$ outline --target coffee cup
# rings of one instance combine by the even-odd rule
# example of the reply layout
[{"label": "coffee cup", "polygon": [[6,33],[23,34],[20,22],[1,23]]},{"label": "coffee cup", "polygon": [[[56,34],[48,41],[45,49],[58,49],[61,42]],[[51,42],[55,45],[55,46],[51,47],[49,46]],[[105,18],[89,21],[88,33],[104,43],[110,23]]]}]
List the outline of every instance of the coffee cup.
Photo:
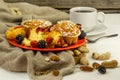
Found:
[{"label": "coffee cup", "polygon": [[89,32],[96,27],[97,23],[103,23],[105,18],[104,13],[102,12],[98,12],[96,8],[90,7],[73,7],[75,8],[71,8],[70,11],[70,21],[71,21],[77,24],[81,24],[82,29],[86,32]]}]

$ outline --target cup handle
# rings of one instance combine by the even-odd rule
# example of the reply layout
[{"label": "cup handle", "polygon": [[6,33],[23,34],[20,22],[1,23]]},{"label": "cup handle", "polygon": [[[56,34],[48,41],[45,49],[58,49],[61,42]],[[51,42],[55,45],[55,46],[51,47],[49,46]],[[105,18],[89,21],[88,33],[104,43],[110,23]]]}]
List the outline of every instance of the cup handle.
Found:
[{"label": "cup handle", "polygon": [[105,15],[104,12],[98,12],[97,16],[97,20],[99,23],[103,23],[105,19]]}]

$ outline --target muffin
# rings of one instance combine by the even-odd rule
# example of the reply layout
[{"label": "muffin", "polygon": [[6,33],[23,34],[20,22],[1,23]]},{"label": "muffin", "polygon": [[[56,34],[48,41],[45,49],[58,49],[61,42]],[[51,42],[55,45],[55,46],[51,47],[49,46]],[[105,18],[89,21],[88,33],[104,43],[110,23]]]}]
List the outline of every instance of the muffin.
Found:
[{"label": "muffin", "polygon": [[49,29],[52,24],[50,21],[42,19],[41,20],[39,19],[35,19],[31,20],[26,20],[21,23],[21,25],[23,25],[25,27],[28,38],[28,39],[32,41],[32,40],[36,40],[39,41],[39,40],[44,38],[44,33],[49,32]]},{"label": "muffin", "polygon": [[31,29],[33,31],[32,29],[36,29],[38,34],[38,32],[41,32],[49,31],[50,26],[51,28],[52,23],[50,21],[42,19],[41,20],[39,19],[34,19],[30,20],[26,20],[21,23],[21,24],[23,27],[24,25],[28,38],[30,34],[31,35],[30,31],[31,33]]},{"label": "muffin", "polygon": [[53,31],[58,31],[61,35],[67,44],[68,43],[69,45],[73,44],[76,44],[78,40],[78,34],[79,36],[81,32],[79,28],[78,29],[79,25],[75,24],[72,22],[65,20],[63,21],[58,21],[53,27],[52,26],[50,30],[52,31],[55,30]]},{"label": "muffin", "polygon": [[21,23],[21,25],[23,25],[25,27],[30,29],[38,27],[44,29],[52,25],[52,23],[50,21],[41,19],[42,20],[34,19],[32,20],[26,20]]}]

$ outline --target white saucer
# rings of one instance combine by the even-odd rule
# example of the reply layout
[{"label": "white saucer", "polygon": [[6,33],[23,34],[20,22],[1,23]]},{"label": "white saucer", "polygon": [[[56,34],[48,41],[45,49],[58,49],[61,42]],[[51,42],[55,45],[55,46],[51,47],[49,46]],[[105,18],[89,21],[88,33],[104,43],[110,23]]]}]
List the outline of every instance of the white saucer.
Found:
[{"label": "white saucer", "polygon": [[87,36],[92,36],[104,33],[105,31],[106,33],[107,27],[103,24],[99,24],[97,25],[96,25],[94,29],[87,33]]}]

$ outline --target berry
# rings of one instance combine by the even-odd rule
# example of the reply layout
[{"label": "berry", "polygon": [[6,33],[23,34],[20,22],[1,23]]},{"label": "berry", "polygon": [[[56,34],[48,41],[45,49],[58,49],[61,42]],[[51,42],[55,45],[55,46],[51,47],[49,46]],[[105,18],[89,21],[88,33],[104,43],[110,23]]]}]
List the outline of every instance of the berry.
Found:
[{"label": "berry", "polygon": [[35,48],[38,47],[38,42],[35,40],[34,40],[30,42],[31,46]]},{"label": "berry", "polygon": [[38,33],[38,32],[43,30],[43,29],[38,27],[36,30],[36,33]]},{"label": "berry", "polygon": [[99,66],[98,68],[98,72],[102,73],[100,74],[105,74],[106,72],[106,68],[103,66]]},{"label": "berry", "polygon": [[45,48],[46,47],[46,43],[45,40],[40,40],[38,43],[38,47],[41,48]]},{"label": "berry", "polygon": [[16,40],[17,44],[21,44],[24,38],[24,35],[22,34],[20,34],[16,36]]},{"label": "berry", "polygon": [[48,44],[52,43],[53,39],[52,37],[48,37],[47,36],[46,41]]},{"label": "berry", "polygon": [[80,39],[82,39],[86,37],[86,32],[83,30],[81,30],[81,34],[77,37]]},{"label": "berry", "polygon": [[45,28],[43,29],[38,27],[36,30],[36,33],[40,32],[38,31],[45,32],[49,32],[49,28]]}]

